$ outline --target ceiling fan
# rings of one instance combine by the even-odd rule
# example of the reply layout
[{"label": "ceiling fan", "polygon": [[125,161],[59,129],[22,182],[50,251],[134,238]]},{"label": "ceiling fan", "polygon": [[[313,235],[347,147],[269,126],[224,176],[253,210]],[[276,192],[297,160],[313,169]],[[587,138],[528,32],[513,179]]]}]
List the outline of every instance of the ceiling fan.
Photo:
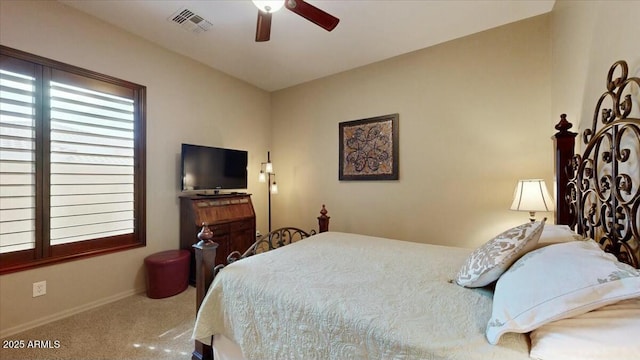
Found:
[{"label": "ceiling fan", "polygon": [[253,2],[259,9],[258,13],[255,42],[264,42],[270,40],[271,21],[272,13],[277,11],[284,6],[289,10],[303,17],[328,31],[332,31],[337,26],[339,19],[316,7],[302,0],[275,0],[271,1],[265,0],[253,0]]}]

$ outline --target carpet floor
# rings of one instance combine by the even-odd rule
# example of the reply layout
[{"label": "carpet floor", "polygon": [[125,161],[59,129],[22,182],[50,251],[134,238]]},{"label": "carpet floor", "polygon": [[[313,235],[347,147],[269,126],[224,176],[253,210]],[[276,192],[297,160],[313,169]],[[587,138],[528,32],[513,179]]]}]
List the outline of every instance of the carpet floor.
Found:
[{"label": "carpet floor", "polygon": [[[0,359],[14,360],[27,359],[33,360],[48,359],[90,360],[95,359],[142,359],[169,360],[190,359],[194,344],[190,339],[195,319],[195,288],[189,286],[186,291],[172,297],[161,299],[149,299],[144,293],[135,295],[8,337],[2,340],[3,345],[0,349]],[[24,344],[22,349],[11,349],[4,346],[11,344],[20,346],[20,340]]]}]

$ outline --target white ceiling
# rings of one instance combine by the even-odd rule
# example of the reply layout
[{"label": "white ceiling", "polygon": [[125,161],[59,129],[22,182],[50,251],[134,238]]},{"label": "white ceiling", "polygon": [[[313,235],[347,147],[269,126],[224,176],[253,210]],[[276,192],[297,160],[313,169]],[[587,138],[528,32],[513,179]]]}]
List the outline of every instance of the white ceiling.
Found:
[{"label": "white ceiling", "polygon": [[[271,40],[263,43],[254,42],[257,16],[257,9],[250,0],[133,0],[128,1],[84,0],[58,0],[63,3],[99,18],[171,50],[189,57],[268,91],[273,91],[368,64],[488,29],[551,11],[555,0],[346,0],[308,0],[307,2],[339,18],[340,22],[332,32],[328,32],[285,8],[273,14],[272,21]],[[213,24],[210,30],[195,34],[168,20],[176,11],[185,7]]]}]

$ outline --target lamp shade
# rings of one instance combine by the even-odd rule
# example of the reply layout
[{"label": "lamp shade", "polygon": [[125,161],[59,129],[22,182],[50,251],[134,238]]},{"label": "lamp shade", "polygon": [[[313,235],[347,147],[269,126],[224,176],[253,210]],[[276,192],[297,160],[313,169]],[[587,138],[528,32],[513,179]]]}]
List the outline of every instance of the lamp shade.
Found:
[{"label": "lamp shade", "polygon": [[547,188],[544,180],[540,179],[528,179],[526,180],[519,180],[514,192],[513,202],[510,208],[511,210],[526,211],[552,211],[555,209],[553,201]]}]

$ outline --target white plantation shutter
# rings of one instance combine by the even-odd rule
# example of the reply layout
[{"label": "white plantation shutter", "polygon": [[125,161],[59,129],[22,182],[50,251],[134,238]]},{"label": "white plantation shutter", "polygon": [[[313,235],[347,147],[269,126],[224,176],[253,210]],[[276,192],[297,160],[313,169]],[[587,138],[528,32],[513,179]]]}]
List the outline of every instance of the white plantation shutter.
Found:
[{"label": "white plantation shutter", "polygon": [[1,180],[0,185],[0,253],[31,249],[35,248],[35,163],[36,159],[35,132],[35,77],[0,69],[0,176]]},{"label": "white plantation shutter", "polygon": [[0,275],[38,266],[142,246],[146,244],[145,196],[146,88],[137,84],[44,58],[0,45]]},{"label": "white plantation shutter", "polygon": [[51,119],[50,124],[50,244],[55,245],[110,236],[132,233],[134,228],[134,109],[133,100],[58,82],[52,81],[50,88]]}]

